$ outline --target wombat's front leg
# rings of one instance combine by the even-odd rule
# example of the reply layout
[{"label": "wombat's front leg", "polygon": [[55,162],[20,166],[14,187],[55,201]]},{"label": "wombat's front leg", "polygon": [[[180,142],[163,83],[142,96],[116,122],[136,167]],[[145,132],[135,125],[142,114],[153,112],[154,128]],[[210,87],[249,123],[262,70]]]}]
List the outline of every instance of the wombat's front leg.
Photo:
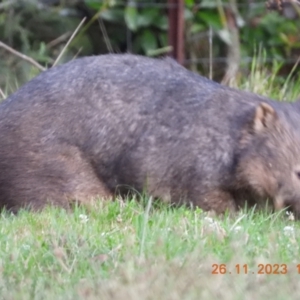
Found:
[{"label": "wombat's front leg", "polygon": [[227,211],[230,215],[234,215],[236,213],[237,209],[236,204],[233,197],[229,192],[221,190],[222,189],[215,189],[217,190],[212,190],[207,192],[202,196],[200,201],[198,205],[206,210],[210,211],[214,211],[217,214],[223,214]]}]

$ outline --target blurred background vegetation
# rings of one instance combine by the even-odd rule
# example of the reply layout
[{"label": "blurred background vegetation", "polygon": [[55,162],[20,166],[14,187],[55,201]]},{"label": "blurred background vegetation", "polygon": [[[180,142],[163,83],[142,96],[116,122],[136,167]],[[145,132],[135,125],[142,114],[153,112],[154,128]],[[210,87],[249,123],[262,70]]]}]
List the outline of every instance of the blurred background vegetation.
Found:
[{"label": "blurred background vegetation", "polygon": [[[168,11],[167,0],[21,0],[0,0],[0,41],[35,60],[45,67],[50,67],[58,56],[81,20],[86,16],[86,21],[67,49],[60,61],[62,63],[79,56],[107,53],[131,52],[151,56],[167,55],[169,48],[167,35],[168,25]],[[285,79],[292,71],[297,77],[297,61],[300,56],[300,18],[289,19],[275,11],[271,12],[266,10],[265,1],[241,0],[185,0],[184,18],[185,22],[185,66],[204,75],[226,83],[232,74],[237,78],[248,75],[254,58],[262,58],[264,68],[271,73],[275,72],[279,81]],[[9,93],[40,72],[37,68],[0,47],[0,87],[5,93]]]}]

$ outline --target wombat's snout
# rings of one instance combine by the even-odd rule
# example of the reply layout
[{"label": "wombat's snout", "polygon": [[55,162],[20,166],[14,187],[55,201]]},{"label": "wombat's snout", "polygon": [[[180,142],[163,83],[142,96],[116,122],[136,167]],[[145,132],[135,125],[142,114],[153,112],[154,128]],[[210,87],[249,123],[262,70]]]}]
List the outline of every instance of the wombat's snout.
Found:
[{"label": "wombat's snout", "polygon": [[283,210],[281,209],[285,209],[289,212],[292,212],[294,216],[295,219],[300,220],[300,196],[293,196],[295,197],[291,197],[284,199],[283,199],[280,197],[276,198],[274,205],[276,211]]},{"label": "wombat's snout", "polygon": [[286,206],[287,210],[293,213],[294,217],[296,220],[300,220],[300,197],[298,197],[291,200],[286,201]]}]

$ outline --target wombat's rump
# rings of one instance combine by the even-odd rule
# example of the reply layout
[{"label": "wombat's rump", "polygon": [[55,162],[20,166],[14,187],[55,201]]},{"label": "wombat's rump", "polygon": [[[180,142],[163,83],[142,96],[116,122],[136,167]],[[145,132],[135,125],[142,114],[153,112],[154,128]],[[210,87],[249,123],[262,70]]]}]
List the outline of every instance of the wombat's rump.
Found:
[{"label": "wombat's rump", "polygon": [[278,209],[290,204],[297,213],[300,209],[300,131],[299,116],[291,104],[278,103],[256,95],[228,88],[208,80],[185,69],[170,59],[153,59],[128,55],[105,55],[78,59],[44,72],[22,87],[0,105],[0,205],[13,210],[28,206],[37,209],[49,203],[68,207],[70,201],[88,202],[91,198],[99,196],[107,198],[116,193],[126,194],[131,188],[138,191],[145,191],[154,196],[173,203],[185,202],[221,213],[228,209],[234,211],[239,203],[264,201],[270,197]]}]

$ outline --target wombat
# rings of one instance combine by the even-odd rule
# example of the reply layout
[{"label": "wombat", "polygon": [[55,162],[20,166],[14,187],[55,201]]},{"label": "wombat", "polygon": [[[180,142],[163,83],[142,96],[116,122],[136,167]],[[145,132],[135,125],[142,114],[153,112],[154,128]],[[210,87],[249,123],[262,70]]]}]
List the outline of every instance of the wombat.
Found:
[{"label": "wombat", "polygon": [[185,203],[218,213],[233,211],[245,203],[265,203],[268,197],[277,210],[289,206],[296,214],[300,214],[300,121],[299,114],[292,104],[276,102],[257,95],[223,86],[189,71],[169,58],[156,59],[126,54],[111,54],[77,59],[44,72],[23,86],[0,105],[0,206],[15,211],[22,207],[41,208],[50,203],[68,208],[71,202],[87,203],[96,197],[109,199],[118,192],[124,196],[129,190],[144,191],[156,198],[176,204]]}]

